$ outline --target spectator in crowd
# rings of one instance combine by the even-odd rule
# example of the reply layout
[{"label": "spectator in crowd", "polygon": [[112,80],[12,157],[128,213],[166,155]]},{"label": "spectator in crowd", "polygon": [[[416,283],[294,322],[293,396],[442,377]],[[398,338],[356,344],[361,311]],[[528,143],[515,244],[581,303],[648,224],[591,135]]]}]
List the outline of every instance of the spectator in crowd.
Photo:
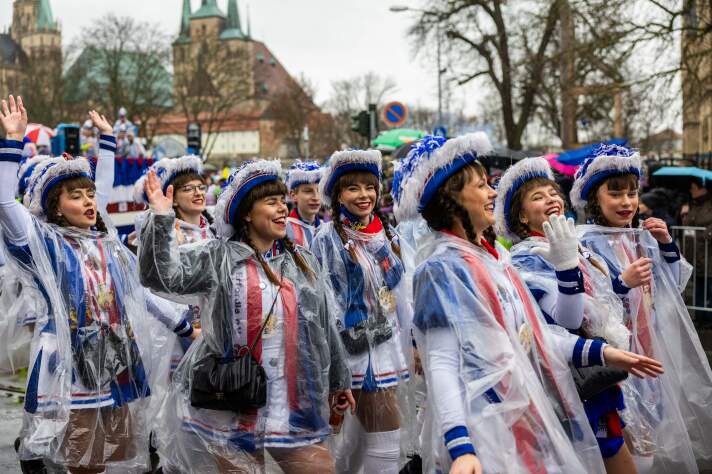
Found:
[{"label": "spectator in crowd", "polygon": [[126,133],[126,142],[125,146],[126,152],[125,156],[129,158],[135,158],[142,157],[146,155],[145,149],[141,143],[140,140],[135,137],[135,133],[133,128],[129,128]]},{"label": "spectator in crowd", "polygon": [[[704,231],[700,230],[694,232],[694,236],[690,233],[686,233],[684,237],[685,242],[682,247],[686,259],[693,264],[695,269],[694,278],[694,306],[712,308],[712,197],[704,183],[695,177],[690,185],[690,201],[682,207],[681,216],[683,226],[704,227]],[[700,318],[704,313],[696,310],[694,316],[698,324],[702,322]],[[712,322],[712,316],[707,320]]]},{"label": "spectator in crowd", "polygon": [[114,132],[118,137],[119,128],[123,126],[125,132],[129,131],[134,129],[133,123],[127,118],[127,110],[123,107],[121,107],[118,112],[118,118],[114,125]]},{"label": "spectator in crowd", "polygon": [[97,156],[97,140],[93,122],[90,120],[86,120],[83,125],[80,136],[80,148],[83,156],[89,158]]},{"label": "spectator in crowd", "polygon": [[653,217],[661,219],[666,223],[668,227],[676,225],[675,218],[669,207],[672,197],[670,193],[666,190],[661,188],[657,188],[640,195],[639,211],[640,217],[644,219]]}]

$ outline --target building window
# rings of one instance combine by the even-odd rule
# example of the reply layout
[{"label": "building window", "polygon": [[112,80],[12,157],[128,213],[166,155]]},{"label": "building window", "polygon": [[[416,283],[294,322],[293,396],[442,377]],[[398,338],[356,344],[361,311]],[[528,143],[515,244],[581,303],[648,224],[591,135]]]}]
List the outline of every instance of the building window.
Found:
[{"label": "building window", "polygon": [[265,59],[264,55],[260,52],[259,51],[256,55],[258,62],[263,63],[264,63]]}]

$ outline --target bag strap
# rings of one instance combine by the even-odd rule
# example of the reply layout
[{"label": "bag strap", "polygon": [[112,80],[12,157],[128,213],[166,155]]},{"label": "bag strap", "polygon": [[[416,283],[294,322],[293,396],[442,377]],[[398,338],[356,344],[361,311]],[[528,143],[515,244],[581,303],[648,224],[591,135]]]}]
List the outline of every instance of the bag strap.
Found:
[{"label": "bag strap", "polygon": [[280,273],[280,281],[278,289],[272,303],[266,319],[262,324],[256,338],[251,345],[249,349],[249,353],[252,354],[257,344],[261,339],[265,328],[272,316],[273,311],[276,305],[277,300],[281,292],[284,273],[285,261],[283,261],[281,266]]}]

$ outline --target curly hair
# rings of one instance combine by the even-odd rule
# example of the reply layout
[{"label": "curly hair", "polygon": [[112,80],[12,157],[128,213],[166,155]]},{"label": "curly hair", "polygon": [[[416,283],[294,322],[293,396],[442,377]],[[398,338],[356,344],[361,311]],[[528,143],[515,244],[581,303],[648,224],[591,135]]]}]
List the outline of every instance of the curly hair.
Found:
[{"label": "curly hair", "polygon": [[[467,209],[458,202],[456,195],[477,176],[486,179],[487,175],[484,167],[479,162],[474,162],[465,166],[456,173],[449,177],[447,181],[439,188],[436,194],[423,210],[422,215],[430,227],[436,230],[451,229],[458,219],[465,230],[468,241],[475,245],[480,245]],[[483,237],[490,245],[494,245],[496,234],[491,226],[483,232]]]},{"label": "curly hair", "polygon": [[[283,182],[279,181],[269,181],[258,185],[250,190],[240,203],[236,212],[234,225],[235,229],[234,240],[240,240],[247,244],[255,253],[257,259],[268,278],[274,285],[280,285],[279,279],[265,260],[261,252],[256,247],[249,235],[249,228],[245,216],[250,212],[257,201],[269,196],[282,195],[286,195],[287,189]],[[316,278],[314,270],[310,268],[305,259],[297,249],[293,242],[285,234],[285,238],[280,239],[286,251],[290,254],[301,271],[312,281]]]},{"label": "curly hair", "polygon": [[[626,174],[618,175],[607,178],[596,184],[589,192],[587,202],[585,208],[585,212],[587,220],[592,222],[597,225],[606,226],[610,226],[610,224],[604,215],[597,198],[597,191],[606,183],[609,190],[619,191],[632,190],[638,191],[639,187],[639,180],[637,176],[631,173]],[[635,213],[631,223],[633,227],[639,227],[639,209],[635,209]]]},{"label": "curly hair", "polygon": [[528,225],[522,222],[520,216],[522,212],[525,198],[530,191],[536,188],[544,186],[552,186],[566,203],[565,198],[559,186],[556,182],[544,177],[536,177],[524,183],[517,191],[512,198],[509,216],[507,224],[514,234],[523,240],[530,236],[531,230]]},{"label": "curly hair", "polygon": [[[349,186],[355,184],[363,184],[375,186],[378,194],[373,212],[383,224],[383,229],[387,238],[391,244],[392,250],[401,258],[401,253],[400,246],[395,242],[394,237],[388,225],[388,221],[382,213],[378,203],[381,192],[380,187],[380,183],[377,177],[371,173],[358,171],[354,171],[340,176],[334,185],[331,195],[331,218],[335,229],[343,244],[346,245],[347,241],[346,235],[341,220],[341,211],[339,197],[342,191]],[[354,260],[356,257],[353,249],[349,247],[349,253]]]},{"label": "curly hair", "polygon": [[[206,185],[204,177],[192,171],[184,171],[184,172],[177,174],[171,183],[175,191],[182,187],[191,181],[197,180]],[[202,213],[203,217],[207,220],[208,224],[213,224],[214,219],[206,208]],[[177,206],[175,199],[176,193],[174,193],[174,201],[173,205],[176,215],[179,219],[183,219],[180,210]]]},{"label": "curly hair", "polygon": [[[55,186],[50,189],[47,195],[47,222],[63,227],[70,227],[72,226],[63,214],[62,216],[59,211],[59,202],[62,191],[66,190],[68,193],[77,189],[87,189],[91,191],[96,191],[96,187],[94,181],[88,177],[80,176],[78,177],[70,178]],[[100,214],[97,211],[95,229],[100,232],[107,233],[107,228]]]}]

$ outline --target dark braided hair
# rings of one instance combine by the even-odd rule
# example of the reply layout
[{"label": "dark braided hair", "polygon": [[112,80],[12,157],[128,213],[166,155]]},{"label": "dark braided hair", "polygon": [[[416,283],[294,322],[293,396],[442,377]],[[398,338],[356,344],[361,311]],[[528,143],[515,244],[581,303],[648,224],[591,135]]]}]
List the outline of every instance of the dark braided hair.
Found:
[{"label": "dark braided hair", "polygon": [[[477,161],[465,166],[449,178],[438,190],[436,194],[423,210],[422,215],[430,227],[436,230],[451,229],[454,225],[457,217],[465,231],[468,241],[475,245],[481,245],[477,238],[476,233],[468,212],[457,200],[456,195],[472,180],[475,175],[486,177],[486,170]],[[483,232],[483,237],[490,245],[494,245],[496,235],[493,229],[490,227]]]},{"label": "dark braided hair", "polygon": [[[341,213],[339,197],[342,191],[350,185],[359,183],[363,183],[374,186],[378,191],[378,195],[380,195],[380,183],[377,177],[371,173],[354,171],[340,176],[333,187],[331,195],[331,216],[334,227],[343,244],[346,245],[348,240],[345,233],[341,219]],[[401,258],[400,246],[395,242],[394,237],[388,225],[388,221],[383,215],[379,206],[377,197],[376,203],[373,212],[379,219],[382,223],[384,232],[391,245],[393,252]],[[352,258],[356,258],[354,250],[349,245],[348,250]]]},{"label": "dark braided hair", "polygon": [[520,216],[522,212],[526,195],[532,190],[541,186],[545,186],[549,185],[553,187],[561,197],[565,204],[566,202],[559,186],[556,182],[544,177],[539,176],[526,182],[517,190],[512,199],[511,204],[509,218],[507,224],[513,233],[523,240],[527,238],[531,235],[531,230],[528,224],[523,223]]},{"label": "dark braided hair", "polygon": [[[192,171],[188,170],[180,173],[176,175],[171,184],[173,185],[175,191],[182,187],[191,181],[198,180],[203,184],[207,184],[202,176]],[[210,213],[205,208],[202,212],[202,216],[205,218],[209,225],[213,224],[214,220]],[[177,206],[175,200],[176,193],[174,193],[174,201],[173,205],[176,215],[179,219],[183,219],[180,210]],[[207,198],[207,191],[206,196]]]},{"label": "dark braided hair", "polygon": [[[73,227],[64,215],[59,215],[59,202],[60,196],[63,190],[70,192],[76,189],[88,189],[92,191],[97,190],[94,181],[87,177],[79,176],[74,178],[70,178],[55,186],[50,189],[47,196],[47,222],[63,227]],[[108,232],[106,225],[101,216],[100,213],[96,212],[96,223],[94,227],[97,231],[105,233]]]},{"label": "dark braided hair", "polygon": [[[586,218],[597,225],[606,226],[611,226],[605,217],[598,201],[597,194],[602,185],[606,183],[609,190],[619,191],[630,190],[639,190],[639,184],[638,177],[630,172],[622,175],[616,175],[605,179],[595,185],[589,192],[587,201],[585,207]],[[638,227],[640,222],[639,217],[639,210],[635,208],[635,213],[631,223],[632,227]]]},{"label": "dark braided hair", "polygon": [[[244,218],[250,211],[256,202],[268,196],[281,195],[286,195],[286,186],[280,181],[269,181],[256,186],[248,192],[239,205],[234,218],[235,233],[232,239],[241,240],[253,250],[257,259],[268,278],[274,285],[280,285],[279,279],[265,260],[261,252],[256,247],[249,236],[249,232],[248,225]],[[281,241],[286,251],[290,254],[301,271],[311,280],[315,280],[315,272],[309,266],[304,258],[297,250],[294,244],[286,235]]]}]

